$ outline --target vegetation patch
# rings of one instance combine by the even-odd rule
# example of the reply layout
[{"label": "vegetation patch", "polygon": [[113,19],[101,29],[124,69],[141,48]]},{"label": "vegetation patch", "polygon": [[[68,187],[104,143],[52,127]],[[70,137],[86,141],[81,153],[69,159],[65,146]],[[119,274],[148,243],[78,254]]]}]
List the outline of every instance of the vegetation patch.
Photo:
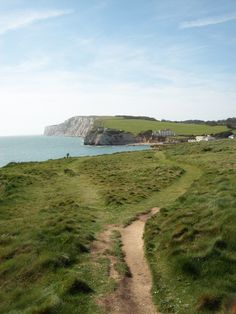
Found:
[{"label": "vegetation patch", "polygon": [[[95,261],[90,254],[91,243],[107,224],[121,224],[135,216],[145,208],[154,205],[158,194],[167,186],[182,176],[181,168],[171,166],[156,156],[154,151],[99,156],[90,158],[71,158],[39,163],[12,163],[0,169],[0,245],[0,313],[102,313],[95,301],[97,297],[110,292],[114,289],[114,283],[109,277],[109,262],[105,254]],[[115,233],[112,252],[118,259],[116,269],[119,273],[128,275],[128,270],[125,265],[119,235]]]},{"label": "vegetation patch", "polygon": [[155,121],[144,119],[133,119],[135,118],[130,119],[121,117],[110,117],[101,119],[96,122],[98,126],[120,130],[124,130],[124,131],[132,133],[135,135],[149,130],[156,131],[163,129],[170,129],[178,135],[185,135],[191,136],[209,134],[214,134],[223,132],[229,130],[226,125],[217,125],[213,126],[205,124],[187,123],[165,122]]},{"label": "vegetation patch", "polygon": [[201,295],[199,302],[198,300],[197,310],[201,312],[203,311],[214,312],[219,312],[221,307],[222,301],[222,297],[215,295],[211,294]]},{"label": "vegetation patch", "polygon": [[114,256],[116,257],[116,262],[114,266],[115,269],[121,277],[131,277],[131,274],[129,268],[126,263],[125,261],[125,257],[122,247],[121,235],[119,231],[113,231],[111,238],[112,242],[112,248],[110,253]]},{"label": "vegetation patch", "polygon": [[[93,182],[98,182],[96,183],[103,187],[103,197],[105,201],[105,205],[112,210],[113,209],[129,204],[139,203],[148,198],[153,194],[168,186],[172,182],[183,174],[183,169],[176,166],[172,166],[159,163],[152,152],[146,152],[141,155],[126,154],[124,159],[124,155],[118,154],[106,157],[106,159],[96,158],[93,159],[93,164],[88,160],[84,161],[83,166],[82,173],[87,173]],[[139,165],[138,170],[136,167],[137,163]]]},{"label": "vegetation patch", "polygon": [[77,278],[74,278],[69,284],[66,290],[66,293],[73,295],[81,293],[84,294],[88,294],[93,292],[93,291],[89,285],[85,282]]},{"label": "vegetation patch", "polygon": [[192,144],[183,144],[168,148],[165,153],[169,159],[180,164],[186,163],[193,167],[198,167],[202,169],[202,176],[197,180],[193,180],[192,184],[183,195],[171,203],[157,215],[148,221],[145,234],[147,255],[151,265],[154,283],[154,297],[163,313],[169,313],[169,307],[162,303],[164,299],[174,313],[195,313],[199,312],[210,313],[226,313],[226,305],[236,291],[235,287],[236,271],[236,197],[236,143],[227,140],[212,143]]}]

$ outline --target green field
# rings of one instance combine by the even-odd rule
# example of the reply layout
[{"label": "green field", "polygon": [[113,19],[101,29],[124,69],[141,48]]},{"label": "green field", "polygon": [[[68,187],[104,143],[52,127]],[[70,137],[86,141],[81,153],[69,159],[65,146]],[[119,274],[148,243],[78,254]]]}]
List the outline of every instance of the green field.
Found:
[{"label": "green field", "polygon": [[[86,158],[74,158],[38,163],[31,163],[13,164],[0,169],[0,216],[1,220],[0,237],[0,288],[0,313],[102,313],[95,302],[97,297],[110,292],[114,289],[114,282],[108,278],[108,259],[105,255],[94,262],[90,255],[90,247],[98,232],[103,230],[104,226],[111,223],[125,223],[130,220],[138,213],[155,205],[158,192],[165,188],[176,179],[182,175],[183,171],[178,167],[166,164],[157,158],[153,151],[128,153]],[[114,246],[114,254],[121,256],[119,240],[116,235]],[[120,272],[125,271],[125,266],[121,259],[117,267]]]},{"label": "green field", "polygon": [[[96,300],[116,289],[115,282],[109,276],[109,259],[106,252],[101,256],[95,258],[90,255],[91,244],[97,236],[109,224],[125,224],[131,221],[140,213],[158,206],[163,209],[147,223],[145,234],[146,254],[151,267],[153,279],[153,299],[162,313],[227,313],[226,308],[236,294],[236,141],[227,140],[209,143],[172,145],[161,151],[150,151],[123,153],[93,157],[64,159],[39,163],[10,164],[0,170],[0,313],[34,314],[63,313],[99,314],[103,313]],[[126,275],[128,271],[124,263],[121,248],[120,234],[116,232],[112,236],[113,245],[110,254],[117,257],[116,269],[120,275]]]},{"label": "green field", "polygon": [[[174,202],[174,196],[171,201],[165,201],[161,203],[163,207],[158,215],[149,221],[146,230],[146,251],[151,267],[154,281],[153,296],[162,313],[228,313],[227,308],[232,300],[235,300],[236,290],[236,166],[236,141],[228,141],[197,145],[185,144],[166,150],[167,157],[180,165],[185,164],[191,165],[188,172],[192,180],[196,179],[196,167],[201,169],[202,173],[198,180],[195,180],[188,190]],[[183,188],[183,183],[179,182],[178,188]]]},{"label": "green field", "polygon": [[176,135],[195,135],[214,134],[228,130],[226,126],[213,126],[193,124],[189,124],[169,122],[163,122],[153,121],[134,119],[129,119],[119,118],[113,117],[115,118],[105,118],[99,121],[99,125],[107,128],[111,128],[120,130],[124,130],[132,133],[136,135],[140,132],[150,130],[157,131],[163,129],[170,129],[176,133]]}]

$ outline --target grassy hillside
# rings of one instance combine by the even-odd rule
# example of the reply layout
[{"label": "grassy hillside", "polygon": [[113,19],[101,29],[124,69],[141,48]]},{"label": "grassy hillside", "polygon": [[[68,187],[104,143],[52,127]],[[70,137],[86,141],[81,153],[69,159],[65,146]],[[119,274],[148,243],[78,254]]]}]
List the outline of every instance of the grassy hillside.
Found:
[{"label": "grassy hillside", "polygon": [[[163,207],[160,213],[148,222],[145,235],[147,254],[152,270],[154,283],[153,292],[154,300],[160,307],[162,313],[228,313],[227,309],[235,298],[236,291],[236,172],[236,141],[228,141],[200,144],[184,144],[166,150],[166,156],[180,165],[184,163],[192,167],[201,169],[202,173],[199,179],[195,180],[187,192],[176,200],[161,202]],[[192,171],[192,178],[196,178]]]},{"label": "grassy hillside", "polygon": [[[160,152],[151,151],[126,153],[85,158],[73,158],[37,163],[12,164],[0,169],[0,313],[28,313],[32,314],[59,313],[102,313],[96,302],[97,298],[114,290],[114,282],[108,277],[109,261],[106,255],[93,259],[90,253],[91,243],[107,224],[124,224],[133,219],[137,214],[157,206],[163,207],[160,213],[148,222],[145,235],[146,251],[151,266],[154,282],[153,293],[154,299],[163,313],[226,313],[226,308],[236,294],[236,193],[236,141],[229,140],[210,143],[177,145],[169,147],[166,151]],[[121,247],[117,238],[116,247]]]},{"label": "grassy hillside", "polygon": [[104,256],[96,260],[92,259],[90,255],[90,247],[97,234],[108,223],[124,223],[133,218],[137,213],[148,209],[156,204],[159,193],[183,174],[183,170],[166,162],[150,151],[119,154],[87,158],[74,158],[38,163],[32,163],[12,164],[0,169],[0,262],[0,313],[7,313],[92,313],[102,313],[95,302],[96,298],[114,289],[114,283],[108,278],[108,259]]},{"label": "grassy hillside", "polygon": [[142,131],[151,130],[170,129],[174,131],[178,135],[194,135],[211,134],[215,134],[227,130],[227,127],[223,126],[213,126],[193,124],[176,123],[170,122],[164,122],[152,121],[136,119],[127,119],[115,117],[113,118],[106,118],[99,120],[99,124],[104,127],[111,128],[128,131],[136,135]]}]

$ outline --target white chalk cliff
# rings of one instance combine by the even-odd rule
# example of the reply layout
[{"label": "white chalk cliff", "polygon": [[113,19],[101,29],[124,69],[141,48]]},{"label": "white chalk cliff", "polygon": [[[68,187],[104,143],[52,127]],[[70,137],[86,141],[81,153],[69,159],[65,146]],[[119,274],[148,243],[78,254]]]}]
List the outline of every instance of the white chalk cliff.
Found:
[{"label": "white chalk cliff", "polygon": [[93,128],[96,117],[94,116],[77,116],[72,118],[71,118],[62,123],[57,125],[47,126],[44,131],[44,135],[49,136],[68,136],[81,137],[85,137],[89,131]]}]

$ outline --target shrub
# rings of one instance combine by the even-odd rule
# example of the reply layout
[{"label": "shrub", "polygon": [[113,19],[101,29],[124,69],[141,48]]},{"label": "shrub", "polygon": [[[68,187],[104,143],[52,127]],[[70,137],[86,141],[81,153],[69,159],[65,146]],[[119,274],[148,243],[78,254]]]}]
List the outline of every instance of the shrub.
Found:
[{"label": "shrub", "polygon": [[217,312],[220,310],[222,302],[222,297],[218,295],[212,294],[205,294],[200,297],[198,302],[197,309],[199,311],[204,311]]},{"label": "shrub", "polygon": [[200,266],[196,259],[186,256],[181,256],[176,259],[177,269],[185,275],[193,277],[193,279],[195,279],[200,276]]},{"label": "shrub", "polygon": [[68,285],[67,289],[67,293],[72,295],[80,293],[83,294],[88,294],[93,292],[93,291],[89,286],[88,284],[81,280],[77,278],[76,278]]}]

